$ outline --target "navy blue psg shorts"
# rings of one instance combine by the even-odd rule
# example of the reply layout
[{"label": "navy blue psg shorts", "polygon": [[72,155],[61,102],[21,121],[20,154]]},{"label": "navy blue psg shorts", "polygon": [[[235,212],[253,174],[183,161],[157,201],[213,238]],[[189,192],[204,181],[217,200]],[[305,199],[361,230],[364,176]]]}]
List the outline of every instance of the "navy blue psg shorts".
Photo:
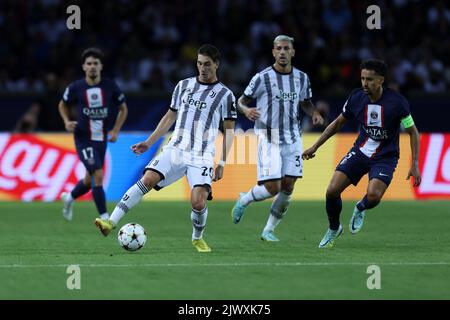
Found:
[{"label": "navy blue psg shorts", "polygon": [[362,177],[367,173],[369,174],[369,180],[376,178],[383,181],[387,185],[389,185],[391,181],[398,162],[398,157],[393,157],[383,158],[374,160],[365,155],[357,148],[353,147],[340,162],[336,168],[336,171],[341,171],[348,177],[352,184],[356,186]]},{"label": "navy blue psg shorts", "polygon": [[86,168],[90,175],[97,170],[103,168],[104,161],[106,152],[107,144],[106,142],[86,140],[77,138],[75,138],[75,144],[78,156]]}]

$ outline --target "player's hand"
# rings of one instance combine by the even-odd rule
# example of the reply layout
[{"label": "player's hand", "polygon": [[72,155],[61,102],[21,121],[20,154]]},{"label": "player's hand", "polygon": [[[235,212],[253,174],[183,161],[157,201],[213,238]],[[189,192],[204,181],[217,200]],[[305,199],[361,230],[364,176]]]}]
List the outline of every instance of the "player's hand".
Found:
[{"label": "player's hand", "polygon": [[116,130],[112,130],[108,132],[109,137],[110,136],[108,140],[110,142],[116,142],[118,137],[118,132],[114,131]]},{"label": "player's hand", "polygon": [[260,114],[257,109],[258,108],[245,108],[243,111],[245,116],[250,120],[252,121],[256,121],[260,116]]},{"label": "player's hand", "polygon": [[65,129],[69,132],[74,132],[75,129],[77,125],[77,122],[75,121],[69,121],[65,123]]},{"label": "player's hand", "polygon": [[312,118],[312,122],[314,126],[319,125],[323,125],[324,121],[324,120],[321,114],[316,109],[313,113]]},{"label": "player's hand", "polygon": [[303,160],[307,160],[311,159],[315,157],[315,154],[317,150],[315,147],[312,147],[306,150],[302,153],[302,158]]},{"label": "player's hand", "polygon": [[135,154],[140,155],[145,152],[149,149],[149,144],[148,146],[146,142],[140,142],[131,146],[131,149]]},{"label": "player's hand", "polygon": [[414,178],[413,186],[416,187],[417,187],[420,185],[421,181],[421,175],[419,171],[418,166],[414,165],[409,169],[408,175],[406,179],[407,180],[409,180],[411,176],[412,177]]},{"label": "player's hand", "polygon": [[220,165],[218,165],[217,167],[216,165],[215,173],[213,179],[214,183],[215,182],[219,180],[222,179],[223,175],[223,173],[224,167]]}]

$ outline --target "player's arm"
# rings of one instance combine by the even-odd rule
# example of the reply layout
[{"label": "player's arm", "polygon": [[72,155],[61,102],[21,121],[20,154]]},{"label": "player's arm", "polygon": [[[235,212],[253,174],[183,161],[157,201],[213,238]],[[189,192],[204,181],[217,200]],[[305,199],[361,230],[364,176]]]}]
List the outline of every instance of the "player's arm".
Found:
[{"label": "player's arm", "polygon": [[409,170],[406,180],[408,180],[411,176],[414,177],[414,182],[413,184],[415,188],[420,185],[421,181],[421,175],[419,169],[419,164],[418,160],[419,156],[420,138],[418,130],[413,121],[411,115],[410,115],[402,120],[403,126],[405,127],[405,131],[409,134],[410,138],[410,143],[412,158],[411,168]]},{"label": "player's arm", "polygon": [[328,139],[341,130],[341,129],[347,121],[347,120],[341,113],[333,122],[329,124],[318,139],[314,144],[313,146],[303,152],[302,157],[302,159],[307,160],[313,158],[315,155],[315,153],[321,145],[325,143]]},{"label": "player's arm", "polygon": [[71,121],[69,116],[70,112],[69,106],[62,100],[60,100],[58,107],[59,112],[63,120],[65,125],[65,129],[69,132],[73,132],[75,129],[77,125],[77,122],[75,121]]},{"label": "player's arm", "polygon": [[157,127],[153,133],[144,141],[138,143],[131,146],[131,150],[135,153],[139,155],[148,150],[150,146],[154,144],[158,139],[168,132],[176,120],[177,116],[177,112],[171,109],[170,108],[160,121]]},{"label": "player's arm", "polygon": [[122,126],[127,118],[128,110],[126,103],[122,103],[119,107],[119,111],[113,128],[109,133],[110,137],[108,141],[113,142],[115,142]]},{"label": "player's arm", "polygon": [[249,104],[252,100],[253,99],[245,95],[242,95],[238,100],[237,105],[239,112],[243,113],[249,120],[253,121],[257,120],[260,116],[260,114],[257,110],[257,108],[253,108],[249,107]]},{"label": "player's arm", "polygon": [[234,138],[234,134],[235,122],[234,120],[224,120],[223,124],[224,130],[222,148],[222,156],[220,161],[217,167],[216,166],[215,174],[213,180],[214,181],[216,181],[220,180],[223,176],[223,172],[226,161],[227,158],[232,146]]},{"label": "player's arm", "polygon": [[322,125],[324,122],[324,120],[320,113],[310,99],[307,100],[299,102],[302,109],[303,109],[305,113],[311,116],[313,125]]}]

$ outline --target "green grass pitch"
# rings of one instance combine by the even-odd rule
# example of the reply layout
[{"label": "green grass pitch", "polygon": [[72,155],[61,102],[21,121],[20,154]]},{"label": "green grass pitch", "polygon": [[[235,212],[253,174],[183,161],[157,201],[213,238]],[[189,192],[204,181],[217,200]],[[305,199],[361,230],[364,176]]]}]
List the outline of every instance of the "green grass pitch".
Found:
[{"label": "green grass pitch", "polygon": [[[0,299],[220,299],[274,299],[450,299],[450,201],[383,202],[376,208],[368,212],[363,230],[358,235],[351,235],[347,229],[354,203],[345,202],[341,218],[345,230],[332,250],[317,249],[318,244],[327,228],[327,220],[323,202],[293,202],[286,217],[276,230],[281,242],[267,243],[260,240],[259,236],[267,218],[270,202],[251,204],[239,225],[231,223],[230,211],[233,202],[209,202],[209,216],[204,238],[212,248],[212,253],[197,253],[191,243],[190,203],[186,202],[142,202],[127,214],[121,223],[136,222],[144,226],[148,234],[147,244],[139,252],[128,252],[119,247],[115,232],[105,239],[93,225],[96,212],[93,202],[76,203],[74,207],[74,220],[68,223],[62,218],[61,203],[0,203]],[[367,289],[368,266],[374,264],[380,267],[381,289]],[[68,265],[80,265],[80,290],[68,290]]]}]

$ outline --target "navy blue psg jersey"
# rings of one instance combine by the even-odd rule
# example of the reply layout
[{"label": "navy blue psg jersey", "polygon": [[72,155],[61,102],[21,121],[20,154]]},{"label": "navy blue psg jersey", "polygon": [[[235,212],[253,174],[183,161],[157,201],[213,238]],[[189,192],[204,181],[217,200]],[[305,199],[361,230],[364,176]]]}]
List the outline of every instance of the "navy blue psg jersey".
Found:
[{"label": "navy blue psg jersey", "polygon": [[76,105],[77,111],[77,126],[74,133],[77,137],[94,141],[107,141],[107,133],[114,125],[117,115],[119,106],[125,102],[125,97],[115,82],[109,79],[103,79],[96,85],[89,85],[84,78],[71,83],[65,90],[62,100],[69,105]]},{"label": "navy blue psg jersey", "polygon": [[369,98],[362,88],[353,91],[344,105],[342,115],[349,120],[356,120],[360,125],[360,133],[354,145],[357,148],[368,157],[375,159],[386,157],[399,157],[399,137],[401,120],[410,114],[410,109],[407,101],[400,93],[388,88],[383,88],[382,96],[375,102],[371,102]]}]

